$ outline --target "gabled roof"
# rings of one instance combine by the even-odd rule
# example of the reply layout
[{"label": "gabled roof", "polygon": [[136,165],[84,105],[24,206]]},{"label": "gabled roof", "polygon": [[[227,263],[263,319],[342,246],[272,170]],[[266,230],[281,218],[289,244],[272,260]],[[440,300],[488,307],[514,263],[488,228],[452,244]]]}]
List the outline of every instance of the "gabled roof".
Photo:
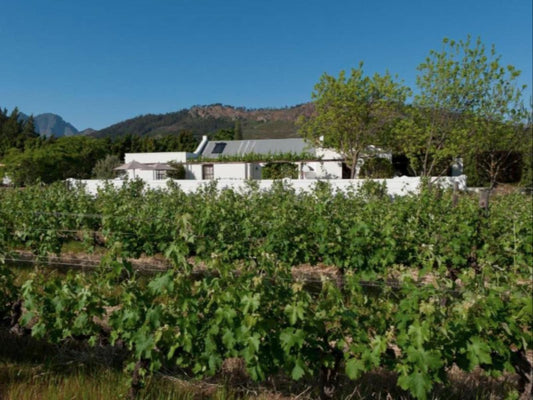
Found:
[{"label": "gabled roof", "polygon": [[275,139],[249,140],[209,141],[200,155],[205,158],[217,158],[221,156],[239,156],[253,153],[256,154],[269,154],[292,153],[298,154],[305,153],[315,154],[315,149],[302,139],[296,138],[291,139]]}]

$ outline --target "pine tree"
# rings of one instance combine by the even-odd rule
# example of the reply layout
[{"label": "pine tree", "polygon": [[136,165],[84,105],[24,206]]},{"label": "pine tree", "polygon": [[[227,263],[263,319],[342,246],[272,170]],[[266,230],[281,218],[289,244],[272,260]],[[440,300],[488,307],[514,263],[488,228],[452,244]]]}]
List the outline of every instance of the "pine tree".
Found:
[{"label": "pine tree", "polygon": [[33,115],[32,114],[24,124],[22,131],[22,136],[23,140],[26,140],[35,138],[39,137],[39,135],[36,131],[35,126]]}]

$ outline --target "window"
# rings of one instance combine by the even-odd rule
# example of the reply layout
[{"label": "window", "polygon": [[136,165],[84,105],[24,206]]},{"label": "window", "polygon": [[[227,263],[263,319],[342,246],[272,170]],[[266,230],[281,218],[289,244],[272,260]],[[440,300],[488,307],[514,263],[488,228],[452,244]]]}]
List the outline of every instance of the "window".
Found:
[{"label": "window", "polygon": [[213,164],[206,164],[202,165],[202,179],[206,180],[213,179],[214,179],[214,168]]},{"label": "window", "polygon": [[161,180],[166,179],[166,171],[164,170],[156,170],[154,171],[155,175],[155,180]]},{"label": "window", "polygon": [[212,150],[212,154],[221,154],[224,150],[225,146],[226,148],[226,143],[216,143],[214,149]]}]

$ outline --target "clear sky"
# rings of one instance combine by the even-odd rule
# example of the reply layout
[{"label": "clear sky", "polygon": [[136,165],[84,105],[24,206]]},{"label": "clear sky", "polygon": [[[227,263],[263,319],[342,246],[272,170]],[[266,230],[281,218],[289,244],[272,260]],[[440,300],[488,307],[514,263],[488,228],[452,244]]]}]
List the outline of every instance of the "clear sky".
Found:
[{"label": "clear sky", "polygon": [[309,101],[313,86],[324,72],[335,75],[342,69],[348,70],[364,60],[366,73],[389,71],[398,74],[409,86],[414,86],[417,66],[432,49],[440,49],[442,38],[465,39],[467,35],[479,36],[486,45],[494,44],[504,63],[513,65],[522,70],[522,82],[528,85],[528,101],[532,84],[532,0],[341,0],[104,0],[0,0],[0,106],[10,110],[16,106],[27,114],[56,113],[81,130],[89,127],[98,129],[141,114],[169,112],[199,104],[220,103],[253,108],[289,106]]}]

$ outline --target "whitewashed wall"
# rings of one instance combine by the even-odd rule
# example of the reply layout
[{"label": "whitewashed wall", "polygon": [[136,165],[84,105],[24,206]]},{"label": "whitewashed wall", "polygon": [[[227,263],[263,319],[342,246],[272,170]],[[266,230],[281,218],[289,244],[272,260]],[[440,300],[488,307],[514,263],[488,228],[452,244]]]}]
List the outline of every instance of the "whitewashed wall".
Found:
[{"label": "whitewashed wall", "polygon": [[[303,163],[304,179],[307,177],[312,180],[314,175],[316,179],[342,179],[342,161],[314,161],[310,162]],[[312,171],[307,172],[305,167],[312,168]]]},{"label": "whitewashed wall", "polygon": [[200,164],[184,164],[184,165],[186,169],[186,179],[189,180],[201,180],[202,178],[202,165]]},{"label": "whitewashed wall", "polygon": [[[394,196],[418,192],[420,184],[420,177],[398,177],[390,179],[376,179],[371,181],[384,182],[387,186],[388,194]],[[363,179],[332,179],[324,181],[331,185],[334,190],[339,191],[357,191],[359,187],[368,180]],[[452,188],[456,182],[459,190],[466,190],[466,176],[462,175],[455,177],[449,177],[435,178],[435,183],[442,187]],[[184,192],[194,192],[204,185],[212,184],[213,180],[174,180]],[[285,178],[284,182],[298,191],[311,191],[318,180],[304,179],[293,180]],[[236,190],[242,190],[246,188],[247,184],[246,180],[225,179],[216,181],[218,189],[230,188]],[[96,194],[98,189],[104,186],[106,181],[102,180],[80,180],[68,179],[71,184],[82,183],[89,193]],[[166,189],[168,179],[157,181],[146,181],[147,188],[156,189]],[[257,183],[261,189],[266,190],[271,189],[274,180],[256,180]],[[107,181],[112,185],[118,188],[124,184],[124,180],[115,179]]]},{"label": "whitewashed wall", "polygon": [[226,179],[241,180],[248,179],[248,167],[246,163],[217,163],[213,164],[214,168],[214,175],[215,179],[225,180]]},{"label": "whitewashed wall", "polygon": [[136,161],[142,163],[165,163],[170,161],[183,162],[187,162],[187,155],[192,153],[182,152],[152,152],[148,153],[125,153],[125,163]]},{"label": "whitewashed wall", "polygon": [[[214,173],[214,179],[235,179],[239,180],[246,179],[252,179],[254,175],[252,170],[253,166],[249,163],[213,163]],[[186,172],[186,180],[202,180],[203,176],[203,165],[210,164],[210,163],[199,164],[193,163],[185,164]]]}]

